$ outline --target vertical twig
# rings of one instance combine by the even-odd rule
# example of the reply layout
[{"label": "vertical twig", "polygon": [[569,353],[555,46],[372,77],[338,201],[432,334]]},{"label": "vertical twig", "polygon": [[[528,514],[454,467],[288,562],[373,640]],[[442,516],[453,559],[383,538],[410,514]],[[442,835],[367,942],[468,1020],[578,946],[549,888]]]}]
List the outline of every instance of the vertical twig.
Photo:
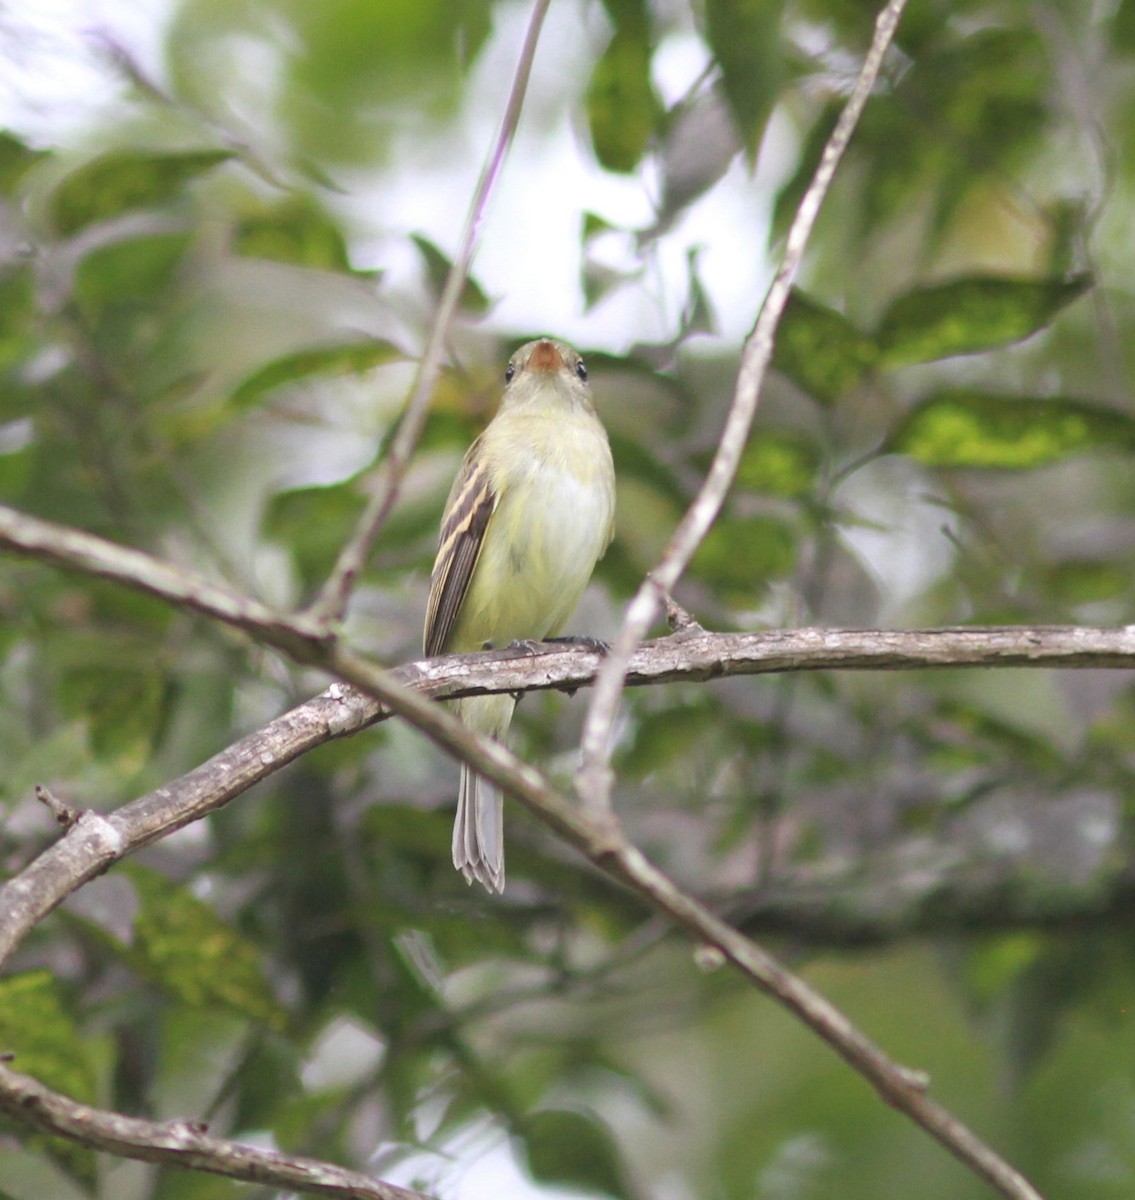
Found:
[{"label": "vertical twig", "polygon": [[575,785],[583,802],[593,814],[609,812],[611,734],[631,657],[660,611],[662,604],[715,520],[733,480],[750,431],[774,345],[775,334],[820,207],[830,187],[836,169],[877,80],[882,63],[907,0],[889,0],[876,19],[875,32],[855,86],[825,146],[821,159],[789,229],[784,254],[752,331],[744,345],[730,409],[709,473],[653,571],[646,577],[630,605],[621,630],[598,675],[582,738],[582,761]]},{"label": "vertical twig", "polygon": [[342,620],[355,583],[376,538],[394,504],[409,461],[420,438],[445,345],[475,253],[479,231],[491,195],[516,132],[542,25],[551,0],[535,0],[512,86],[495,142],[482,171],[472,198],[458,249],[447,277],[427,344],[420,362],[408,402],[371,487],[371,493],[364,510],[317,597],[307,614],[326,627]]}]

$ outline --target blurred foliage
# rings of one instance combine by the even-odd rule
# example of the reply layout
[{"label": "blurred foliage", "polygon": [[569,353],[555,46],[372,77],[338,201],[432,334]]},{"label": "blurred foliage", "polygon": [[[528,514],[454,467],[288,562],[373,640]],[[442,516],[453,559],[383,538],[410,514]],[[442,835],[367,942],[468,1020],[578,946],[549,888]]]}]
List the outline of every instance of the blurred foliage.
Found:
[{"label": "blurred foliage", "polygon": [[[54,1088],[133,1113],[208,1119],[211,1130],[358,1165],[435,1194],[689,1195],[977,1200],[986,1189],[870,1094],[817,1040],[723,972],[704,972],[635,905],[519,812],[509,810],[509,889],[500,900],[469,890],[448,864],[455,770],[413,733],[392,724],[322,748],[201,824],[93,883],[36,931],[0,985],[0,1049]],[[366,500],[368,472],[394,426],[454,251],[427,213],[458,230],[484,150],[465,118],[502,105],[526,7],[495,0],[180,1],[169,11],[160,72],[119,57],[120,96],[71,136],[0,132],[0,502],[160,554],[282,607],[311,600]],[[1135,2],[1098,10],[993,0],[913,4],[818,225],[777,339],[773,374],[724,511],[694,559],[677,597],[706,626],[1130,623],[1135,598],[1132,241]],[[1125,1200],[1134,1192],[1131,897],[1135,689],[1118,673],[938,672],[757,677],[634,692],[619,731],[617,807],[637,845],[756,935],[786,935],[803,971],[1039,1185],[1064,1200]],[[715,250],[748,265],[783,239],[869,37],[875,9],[856,0],[580,0],[564,9],[573,36],[545,34],[523,123],[532,172],[510,248],[518,279],[548,251],[544,218],[568,204],[585,354],[620,474],[618,534],[576,621],[607,635],[704,477],[733,388],[738,348],[713,333],[736,302],[711,269]],[[0,854],[15,872],[50,835],[33,786],[106,810],[177,777],[322,685],[315,678],[203,621],[104,583],[7,558],[0,573]],[[416,657],[438,517],[460,455],[494,410],[508,351],[537,332],[506,321],[497,287],[471,278],[420,448],[346,620],[352,642],[390,663]],[[14,1199],[216,1200],[244,1190],[191,1172],[96,1170],[85,1153],[0,1138],[0,1191]],[[540,693],[521,703],[512,744],[567,783],[583,705]],[[444,190],[420,182],[421,224],[397,225],[383,199],[441,162],[453,167]],[[582,144],[548,197],[531,147]],[[627,228],[608,205],[609,186],[656,206],[644,228]],[[755,163],[769,218],[745,189]]]}]

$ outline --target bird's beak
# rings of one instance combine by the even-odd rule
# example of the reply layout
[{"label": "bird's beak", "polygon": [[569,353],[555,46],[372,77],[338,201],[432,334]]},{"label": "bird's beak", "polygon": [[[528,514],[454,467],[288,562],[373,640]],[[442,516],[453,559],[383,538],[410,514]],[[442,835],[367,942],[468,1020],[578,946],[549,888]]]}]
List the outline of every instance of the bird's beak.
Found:
[{"label": "bird's beak", "polygon": [[552,372],[560,370],[564,367],[563,359],[558,349],[550,340],[545,339],[540,341],[532,351],[527,365],[531,370]]}]

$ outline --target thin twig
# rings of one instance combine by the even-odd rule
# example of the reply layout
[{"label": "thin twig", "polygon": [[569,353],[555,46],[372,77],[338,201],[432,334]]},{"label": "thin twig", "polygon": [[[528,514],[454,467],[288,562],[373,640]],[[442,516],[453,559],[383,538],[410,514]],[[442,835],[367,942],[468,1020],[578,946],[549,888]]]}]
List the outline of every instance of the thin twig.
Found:
[{"label": "thin twig", "polygon": [[419,364],[409,400],[375,478],[367,505],[308,613],[318,623],[328,628],[343,619],[355,583],[375,540],[393,506],[412,455],[422,434],[429,402],[449,334],[476,249],[478,234],[491,194],[515,135],[540,33],[551,0],[536,0],[497,137],[475,188],[458,249],[449,272],[426,347]]},{"label": "thin twig", "polygon": [[423,1194],[380,1181],[329,1163],[209,1136],[202,1125],[188,1120],[150,1121],[87,1106],[51,1090],[37,1080],[0,1064],[0,1109],[22,1125],[72,1140],[86,1147],[142,1161],[199,1170],[243,1181],[345,1200],[431,1200]]},{"label": "thin twig", "polygon": [[320,645],[327,636],[326,631],[308,618],[281,614],[254,599],[214,583],[189,569],[82,531],[43,520],[0,505],[0,547],[66,568],[119,582],[171,604],[198,612],[252,635],[300,659],[310,658],[311,649]]},{"label": "thin twig", "polygon": [[784,254],[754,327],[743,349],[732,402],[715,456],[701,488],[672,537],[657,566],[644,581],[630,605],[621,630],[600,673],[586,719],[581,743],[582,761],[576,784],[582,802],[597,814],[608,811],[612,778],[610,769],[611,735],[624,685],[624,677],[630,658],[658,615],[660,608],[715,520],[734,477],[749,434],[772,353],[776,331],[820,207],[830,187],[836,169],[870,95],[907,0],[889,0],[877,17],[874,36],[853,90],[827,142],[814,176],[800,203],[787,236]]}]

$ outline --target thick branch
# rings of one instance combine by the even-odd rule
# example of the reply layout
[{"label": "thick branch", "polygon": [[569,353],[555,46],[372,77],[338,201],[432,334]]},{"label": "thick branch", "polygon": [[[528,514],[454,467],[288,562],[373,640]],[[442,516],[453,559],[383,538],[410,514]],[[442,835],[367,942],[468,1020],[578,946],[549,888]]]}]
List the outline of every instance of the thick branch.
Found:
[{"label": "thick branch", "polygon": [[251,1183],[287,1188],[343,1200],[430,1200],[423,1194],[385,1183],[335,1165],[208,1136],[203,1127],[187,1121],[156,1122],[92,1108],[55,1093],[31,1077],[15,1072],[0,1062],[0,1109],[18,1122],[46,1133],[61,1136],[93,1149],[149,1162],[200,1170]]},{"label": "thick branch", "polygon": [[[314,747],[391,716],[392,708],[358,691],[338,684],[238,741],[186,775],[108,815],[84,812],[71,832],[0,889],[0,964],[35,924],[70,893],[127,854],[209,814]],[[727,676],[796,670],[992,666],[1135,668],[1135,629],[1032,628],[854,631],[808,629],[750,634],[685,634],[644,644],[632,658],[627,681],[633,685],[710,680]],[[556,688],[572,689],[590,684],[599,659],[596,653],[549,644],[535,653],[501,651],[423,660],[382,675],[429,698]],[[446,740],[445,747],[498,771],[518,765],[534,779],[541,779],[498,744],[484,744],[492,758],[481,756],[476,736],[459,726],[463,745]],[[444,719],[442,710],[426,704],[428,715]]]},{"label": "thick branch", "polygon": [[[404,688],[394,675],[337,651],[328,667],[360,687],[379,694],[439,744],[456,751],[497,782],[600,867],[720,955],[810,1026],[875,1087],[886,1101],[905,1112],[955,1155],[1010,1198],[1038,1200],[1038,1193],[973,1134],[925,1096],[923,1080],[892,1061],[824,999],[700,903],[678,889],[625,840],[613,823],[587,815],[554,791],[544,778],[500,745],[475,737],[441,707]],[[322,696],[248,737],[182,779],[107,816],[84,813],[61,840],[0,891],[0,952],[9,952],[32,926],[72,891],[120,857],[228,801],[255,781],[317,742],[352,732],[377,716],[379,709],[338,684]],[[1130,642],[1107,641],[1106,631],[1083,631],[1102,635],[1102,643],[1117,660],[1131,654]],[[1060,651],[1067,656],[1082,631],[1058,630]],[[547,677],[546,664],[525,655],[517,665]],[[454,664],[466,673],[460,684],[468,691],[475,655]],[[1035,647],[1017,643],[1014,651],[1022,662],[1035,662]],[[877,666],[897,666],[893,644],[877,659]],[[437,664],[416,664],[406,669],[424,676],[435,670]],[[693,644],[712,634],[667,639],[667,643]],[[924,665],[947,665],[940,657],[924,654]],[[806,631],[822,645],[827,634]],[[985,637],[996,639],[1002,631],[985,631]],[[965,636],[964,631],[944,631],[950,637]]]}]

